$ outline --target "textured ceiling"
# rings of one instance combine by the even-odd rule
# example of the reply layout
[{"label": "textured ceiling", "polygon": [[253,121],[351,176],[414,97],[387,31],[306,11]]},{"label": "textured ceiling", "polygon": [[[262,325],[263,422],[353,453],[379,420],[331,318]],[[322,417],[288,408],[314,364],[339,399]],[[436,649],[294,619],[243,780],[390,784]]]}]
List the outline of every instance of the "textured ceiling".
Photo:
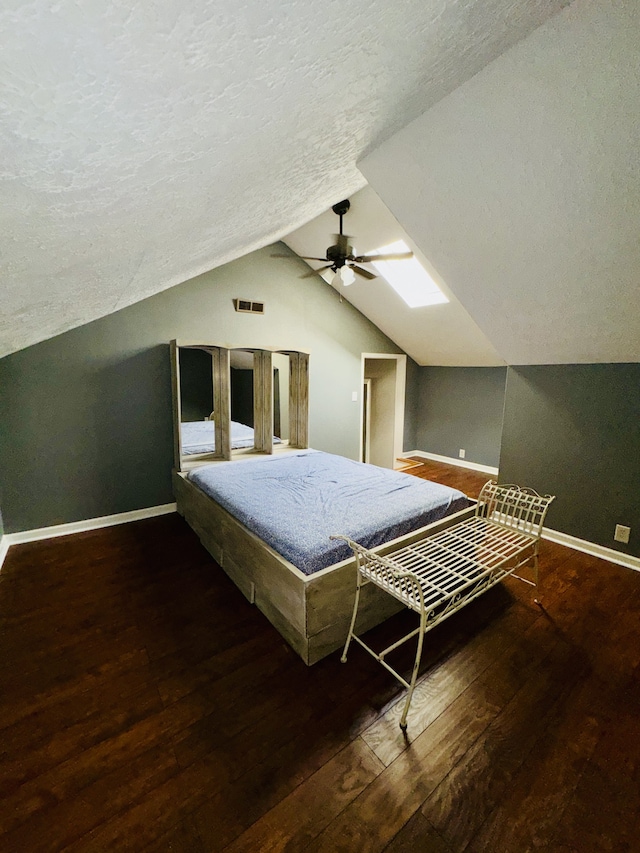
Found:
[{"label": "textured ceiling", "polygon": [[640,362],[640,150],[640,4],[635,0],[578,0],[382,145],[360,164],[366,177],[508,364]]},{"label": "textured ceiling", "polygon": [[298,2],[229,0],[128,4],[95,0],[5,1],[0,10],[0,143],[3,151],[0,166],[0,356],[109,313],[282,237],[365,184],[355,161],[465,81],[567,3],[563,0],[369,0]]}]

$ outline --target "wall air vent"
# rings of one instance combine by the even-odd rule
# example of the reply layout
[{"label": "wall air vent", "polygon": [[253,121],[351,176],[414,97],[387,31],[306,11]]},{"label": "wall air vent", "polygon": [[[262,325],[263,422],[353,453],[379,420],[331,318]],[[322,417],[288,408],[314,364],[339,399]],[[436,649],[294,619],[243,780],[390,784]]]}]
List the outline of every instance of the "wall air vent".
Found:
[{"label": "wall air vent", "polygon": [[237,298],[234,301],[235,310],[238,312],[247,313],[264,314],[264,303]]}]

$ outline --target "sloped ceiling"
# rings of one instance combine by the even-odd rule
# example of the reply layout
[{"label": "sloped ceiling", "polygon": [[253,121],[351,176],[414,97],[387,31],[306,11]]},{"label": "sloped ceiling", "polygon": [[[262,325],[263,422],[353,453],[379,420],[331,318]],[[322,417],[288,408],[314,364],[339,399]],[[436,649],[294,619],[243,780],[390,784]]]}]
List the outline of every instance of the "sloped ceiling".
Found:
[{"label": "sloped ceiling", "polygon": [[[504,364],[496,349],[462,306],[445,282],[416,246],[412,244],[407,234],[372,189],[368,185],[350,197],[350,209],[343,219],[343,232],[352,235],[355,254],[366,254],[401,239],[407,243],[448,299],[448,303],[411,309],[383,278],[368,280],[358,276],[352,285],[336,288],[344,299],[352,304],[420,365],[473,366],[495,366]],[[330,210],[284,238],[284,243],[298,255],[323,256],[327,247],[334,242],[333,235],[339,230],[339,218]],[[322,276],[332,286],[333,274],[330,270]],[[315,270],[322,267],[321,263],[309,261],[308,265]]]},{"label": "sloped ceiling", "polygon": [[276,0],[202,0],[143,3],[6,0],[0,10],[1,147],[0,186],[0,356],[102,316],[280,238],[363,186],[357,160],[453,90],[567,4],[565,0],[365,0],[281,3]]},{"label": "sloped ceiling", "polygon": [[363,173],[508,364],[640,362],[640,4],[637,0],[578,0],[382,145],[360,163]]}]

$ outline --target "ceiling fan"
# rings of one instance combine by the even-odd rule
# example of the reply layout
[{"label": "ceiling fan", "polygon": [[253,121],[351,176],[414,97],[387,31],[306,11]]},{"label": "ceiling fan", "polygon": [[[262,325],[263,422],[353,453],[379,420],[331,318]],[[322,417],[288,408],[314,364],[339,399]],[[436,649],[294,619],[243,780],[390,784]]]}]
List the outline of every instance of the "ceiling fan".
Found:
[{"label": "ceiling fan", "polygon": [[[353,255],[353,246],[348,243],[350,237],[343,233],[343,217],[350,208],[350,200],[344,200],[332,206],[333,212],[339,216],[339,234],[335,234],[336,243],[327,248],[325,257],[299,256],[306,260],[325,261],[326,265],[307,274],[303,278],[319,274],[330,268],[335,274],[332,283],[336,285],[350,285],[355,279],[355,273],[367,279],[375,279],[376,275],[359,265],[376,261],[401,260],[413,257],[413,252],[407,252],[366,255]],[[290,255],[276,254],[271,257],[290,258]]]}]

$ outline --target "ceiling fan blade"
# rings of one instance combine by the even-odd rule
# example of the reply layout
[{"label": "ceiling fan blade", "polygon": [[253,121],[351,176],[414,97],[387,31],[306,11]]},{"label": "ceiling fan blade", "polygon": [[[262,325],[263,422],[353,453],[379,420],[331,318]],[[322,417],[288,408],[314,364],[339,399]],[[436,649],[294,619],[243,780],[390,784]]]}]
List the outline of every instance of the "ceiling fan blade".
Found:
[{"label": "ceiling fan blade", "polygon": [[[333,265],[331,264],[320,268],[316,270],[311,270],[311,271],[300,276],[301,279],[309,278],[317,274],[321,274],[325,269],[331,269]],[[325,259],[320,259],[323,260]]]},{"label": "ceiling fan blade", "polygon": [[406,252],[404,253],[393,253],[354,257],[353,260],[358,263],[371,263],[377,261],[398,260],[409,259],[414,256],[413,252]]},{"label": "ceiling fan blade", "polygon": [[291,255],[280,254],[276,255],[271,255],[268,257],[275,258],[284,258],[294,262],[298,258],[302,258],[303,261],[326,261],[326,258],[310,258],[305,255]]},{"label": "ceiling fan blade", "polygon": [[376,278],[377,276],[369,271],[361,267],[354,264],[347,264],[354,272],[363,277],[370,280]]},{"label": "ceiling fan blade", "polygon": [[280,254],[273,254],[269,257],[276,258],[291,259],[295,259],[299,258],[307,260],[324,261],[328,259],[325,257],[315,257],[294,255]]}]

